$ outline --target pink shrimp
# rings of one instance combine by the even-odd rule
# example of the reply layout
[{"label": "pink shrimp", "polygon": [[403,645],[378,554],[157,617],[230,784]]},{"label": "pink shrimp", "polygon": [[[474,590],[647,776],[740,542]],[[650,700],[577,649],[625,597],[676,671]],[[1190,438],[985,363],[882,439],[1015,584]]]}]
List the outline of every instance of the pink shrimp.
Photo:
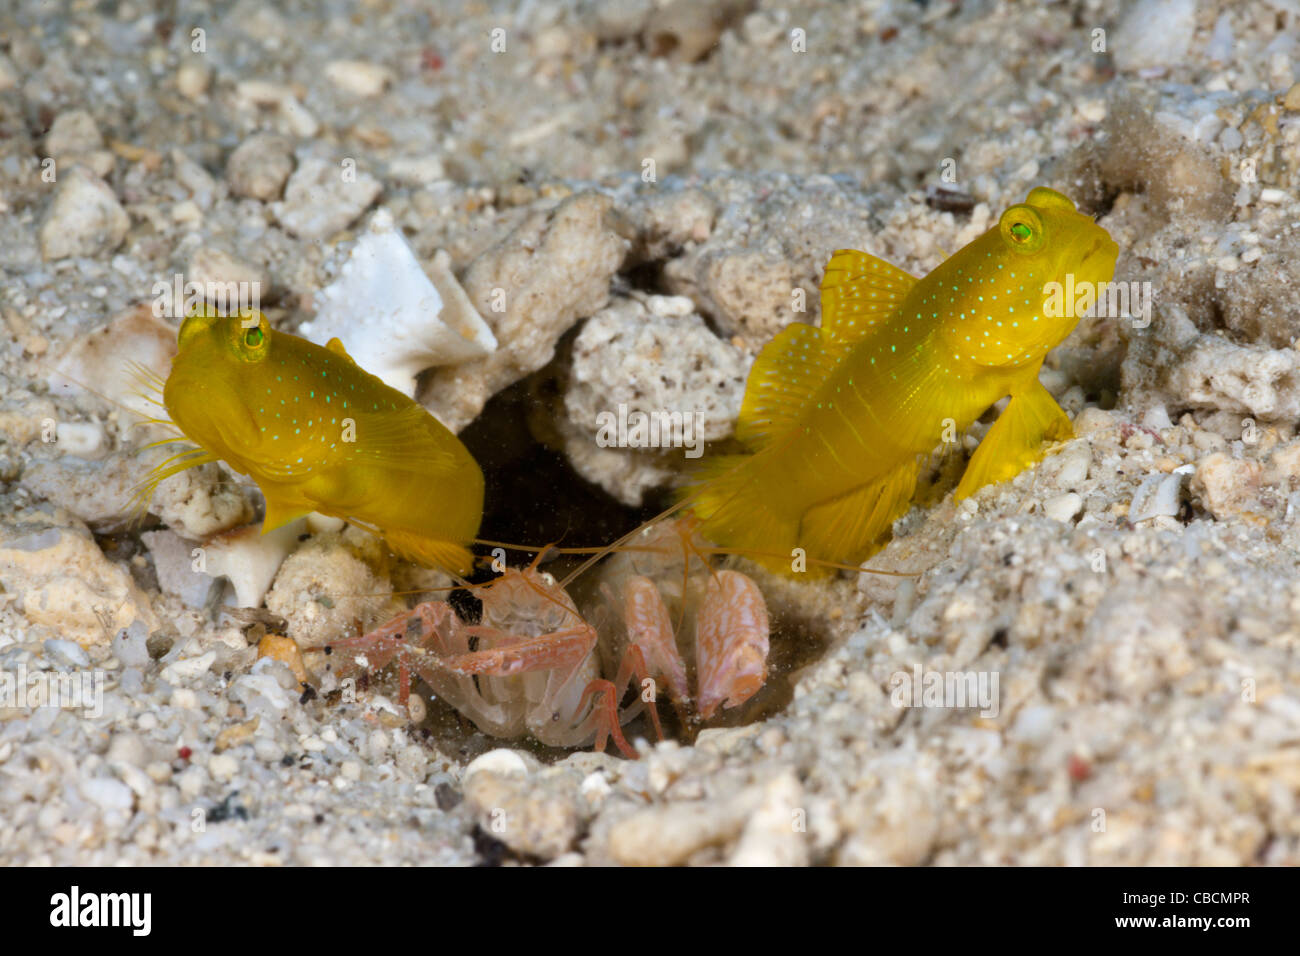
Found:
[{"label": "pink shrimp", "polygon": [[[594,610],[597,625],[588,623],[561,584],[532,566],[522,571],[511,569],[483,587],[481,624],[464,624],[445,601],[424,602],[367,634],[334,643],[331,649],[344,652],[343,672],[376,671],[395,661],[399,665],[401,702],[409,700],[411,671],[419,675],[438,695],[487,734],[509,740],[530,735],[547,746],[603,748],[610,738],[626,757],[637,756],[620,729],[648,707],[658,738],[663,737],[655,702],[660,681],[680,712],[691,705],[687,668],[678,649],[669,604],[679,608],[695,636],[699,719],[707,720],[719,706],[734,707],[753,695],[764,683],[768,648],[768,617],[763,597],[752,580],[735,571],[713,571],[702,557],[706,549],[686,522],[673,522],[650,531],[630,547],[628,560],[611,565],[601,589],[608,601]],[[619,706],[634,676],[642,692],[626,707]]]}]

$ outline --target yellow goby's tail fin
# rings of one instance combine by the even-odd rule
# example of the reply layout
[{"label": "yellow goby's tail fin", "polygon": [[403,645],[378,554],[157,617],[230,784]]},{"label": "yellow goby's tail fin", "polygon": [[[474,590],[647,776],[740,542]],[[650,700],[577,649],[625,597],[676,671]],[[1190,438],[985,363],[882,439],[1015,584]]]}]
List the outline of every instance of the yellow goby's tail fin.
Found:
[{"label": "yellow goby's tail fin", "polygon": [[[719,456],[702,465],[697,473],[698,483],[685,490],[684,496],[700,523],[701,532],[707,538],[732,550],[786,554],[793,545],[798,529],[798,515],[783,514],[775,508],[771,496],[765,493],[765,485],[757,481],[753,470],[755,461],[762,457],[758,456],[737,455]],[[757,559],[772,570],[787,573],[791,570],[788,558]]]}]

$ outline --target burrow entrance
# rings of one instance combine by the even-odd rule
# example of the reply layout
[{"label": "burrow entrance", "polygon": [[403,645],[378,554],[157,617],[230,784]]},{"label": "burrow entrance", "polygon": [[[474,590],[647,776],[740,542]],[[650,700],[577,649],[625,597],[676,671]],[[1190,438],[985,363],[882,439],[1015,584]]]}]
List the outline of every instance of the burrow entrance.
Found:
[{"label": "burrow entrance", "polygon": [[[478,418],[459,435],[484,470],[487,492],[481,539],[580,548],[605,546],[664,510],[672,501],[666,492],[654,496],[638,508],[629,508],[575,472],[562,452],[537,439],[535,417],[553,407],[555,381],[550,366],[493,397]],[[776,603],[767,598],[772,625],[768,680],[763,688],[740,707],[719,711],[704,727],[735,727],[757,722],[782,711],[793,698],[794,676],[822,656],[830,640],[824,621],[799,608]],[[547,747],[528,737],[507,742],[482,733],[471,721],[429,693],[417,680],[416,687],[430,704],[421,731],[443,751],[466,760],[503,745],[528,750],[546,763],[565,758],[572,750]],[[665,697],[657,705],[666,738],[692,744],[701,727],[682,723]],[[475,621],[480,606],[470,591],[458,591],[449,599],[461,617]],[[561,580],[584,559],[578,556],[560,555],[544,561],[543,568]],[[653,726],[645,714],[623,727],[629,742],[637,737],[654,740]],[[589,572],[571,585],[570,592],[580,607],[595,576]],[[486,568],[471,579],[477,584],[495,576]],[[508,560],[523,563],[532,555],[512,551]],[[761,587],[763,578],[751,568],[738,564],[739,569],[753,572]]]}]

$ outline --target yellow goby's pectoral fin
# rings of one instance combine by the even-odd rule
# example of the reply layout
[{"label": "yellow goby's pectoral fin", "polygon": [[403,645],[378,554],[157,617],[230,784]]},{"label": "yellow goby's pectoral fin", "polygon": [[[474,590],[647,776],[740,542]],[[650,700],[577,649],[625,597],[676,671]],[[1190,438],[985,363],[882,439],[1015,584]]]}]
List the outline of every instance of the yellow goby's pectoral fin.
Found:
[{"label": "yellow goby's pectoral fin", "polygon": [[263,487],[266,503],[265,514],[261,530],[262,535],[268,533],[316,510],[311,504],[287,493],[281,493],[274,489],[270,489]]},{"label": "yellow goby's pectoral fin", "polygon": [[971,460],[956,491],[954,500],[961,501],[985,485],[1008,480],[1043,457],[1047,440],[1066,440],[1073,435],[1071,422],[1059,405],[1041,384],[1035,380],[1025,392],[1013,394],[1010,402],[981,442]]}]

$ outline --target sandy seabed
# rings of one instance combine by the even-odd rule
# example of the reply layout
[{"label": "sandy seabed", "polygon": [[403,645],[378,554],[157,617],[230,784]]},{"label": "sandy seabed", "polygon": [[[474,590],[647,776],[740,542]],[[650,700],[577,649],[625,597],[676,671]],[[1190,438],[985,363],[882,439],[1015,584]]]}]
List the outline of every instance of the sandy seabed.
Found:
[{"label": "sandy seabed", "polygon": [[[1299,5],[1292,1],[770,3],[765,0],[558,2],[67,3],[11,2],[0,15],[0,863],[428,864],[1294,864],[1300,862],[1300,438],[1300,249]],[[493,533],[532,542],[569,529],[607,541],[654,508],[687,462],[682,451],[603,447],[595,416],[617,406],[695,409],[709,448],[727,443],[756,351],[791,320],[816,321],[820,273],[833,249],[861,248],[923,276],[1037,185],[1052,185],[1095,215],[1121,247],[1115,279],[1148,291],[1135,315],[1084,318],[1040,376],[1074,420],[1076,436],[1036,467],[953,505],[963,455],[950,455],[870,568],[925,573],[786,581],[752,570],[774,614],[772,675],[755,705],[688,741],[640,742],[641,760],[488,739],[435,699],[418,725],[397,710],[394,682],[377,679],[347,703],[322,647],[406,607],[393,590],[437,586],[436,576],[390,562],[373,538],[320,521],[258,538],[259,493],[215,464],[169,479],[137,526],[128,494],[155,462],[132,423],[128,361],[167,374],[177,324],[149,307],[174,279],[255,286],[276,329],[335,320],[377,351],[372,361],[463,437],[484,463]],[[391,285],[430,275],[446,308],[400,335],[347,279],[355,248],[397,232],[413,253]],[[898,706],[900,686],[968,674],[988,706]],[[38,693],[87,691],[92,707],[51,707],[4,684]],[[496,348],[453,341],[479,314]],[[199,544],[225,562],[195,574],[190,553]],[[295,643],[258,656],[267,625]],[[218,604],[264,609],[234,618]]]}]

